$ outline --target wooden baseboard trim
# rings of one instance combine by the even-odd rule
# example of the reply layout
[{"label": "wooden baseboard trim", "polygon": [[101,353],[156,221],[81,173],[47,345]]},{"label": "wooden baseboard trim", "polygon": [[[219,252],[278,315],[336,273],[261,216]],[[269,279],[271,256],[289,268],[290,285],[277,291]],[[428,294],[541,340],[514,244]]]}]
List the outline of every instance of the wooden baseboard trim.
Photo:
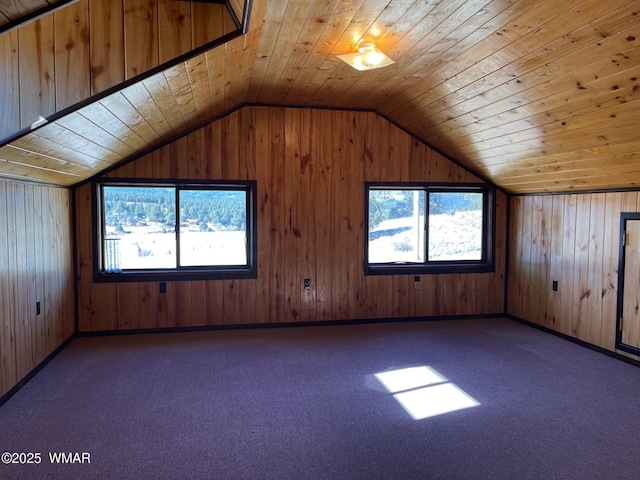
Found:
[{"label": "wooden baseboard trim", "polygon": [[635,366],[640,367],[640,361],[625,356],[618,353],[565,334],[551,329],[510,314],[504,314],[504,317],[517,322],[551,334],[573,343],[594,351],[625,362]]}]

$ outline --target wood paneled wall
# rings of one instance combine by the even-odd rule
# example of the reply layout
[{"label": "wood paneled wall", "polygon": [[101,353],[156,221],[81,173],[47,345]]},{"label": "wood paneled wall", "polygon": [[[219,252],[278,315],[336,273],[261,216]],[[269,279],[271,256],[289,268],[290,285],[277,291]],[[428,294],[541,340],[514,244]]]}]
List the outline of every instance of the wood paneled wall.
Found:
[{"label": "wood paneled wall", "polygon": [[[602,193],[543,196],[517,196],[511,198],[509,272],[507,285],[508,297],[507,313],[615,352],[616,309],[618,272],[620,212],[640,212],[640,192],[611,192]],[[558,280],[558,291],[552,291],[552,280]]]},{"label": "wood paneled wall", "polygon": [[[71,190],[0,181],[0,282],[0,396],[6,393],[68,338],[74,333],[74,284],[71,221]],[[41,313],[37,316],[36,305],[40,301]]]},{"label": "wood paneled wall", "polygon": [[186,2],[177,0],[81,0],[54,13],[0,36],[0,139],[32,124],[41,116],[45,117],[153,68],[236,29],[225,5]]},{"label": "wood paneled wall", "polygon": [[[167,282],[167,292],[160,295],[158,283],[92,283],[91,185],[76,188],[79,308],[79,331],[255,323],[295,322],[373,318],[503,313],[506,227],[506,196],[498,194],[496,272],[487,274],[422,275],[422,290],[414,290],[413,276],[363,276],[364,180],[477,182],[473,176],[374,113],[267,107],[245,107],[206,127],[113,172],[110,176],[157,178],[213,179],[256,179],[258,184],[258,279]],[[303,291],[303,278],[311,278],[313,288]]]}]

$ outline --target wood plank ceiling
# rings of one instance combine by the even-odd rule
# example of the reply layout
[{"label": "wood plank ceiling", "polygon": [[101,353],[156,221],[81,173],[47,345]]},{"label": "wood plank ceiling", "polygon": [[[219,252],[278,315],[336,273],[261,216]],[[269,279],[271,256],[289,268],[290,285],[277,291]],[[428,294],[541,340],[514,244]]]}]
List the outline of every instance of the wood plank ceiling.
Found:
[{"label": "wood plank ceiling", "polygon": [[49,12],[63,5],[78,0],[0,0],[0,33],[14,26],[38,16],[46,12]]},{"label": "wood plank ceiling", "polygon": [[[519,193],[634,188],[640,186],[640,79],[640,1],[618,0],[578,0],[567,2],[540,0],[254,0],[248,32],[220,46],[201,53],[106,95],[65,111],[66,115],[49,115],[49,123],[0,146],[0,175],[67,186],[76,184],[110,166],[139,155],[244,104],[258,104],[373,109],[474,172],[510,192]],[[339,60],[335,55],[352,52],[360,41],[375,41],[397,63],[381,69],[360,73]],[[159,5],[171,0],[152,0]]]}]

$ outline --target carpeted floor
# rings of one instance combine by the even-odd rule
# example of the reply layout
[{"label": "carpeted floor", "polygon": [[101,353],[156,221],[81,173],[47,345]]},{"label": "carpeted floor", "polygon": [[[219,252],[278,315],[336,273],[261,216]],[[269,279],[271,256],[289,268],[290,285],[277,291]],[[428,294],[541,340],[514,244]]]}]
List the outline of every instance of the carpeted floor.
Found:
[{"label": "carpeted floor", "polygon": [[[638,368],[507,319],[466,320],[142,335],[75,339],[0,409],[0,452],[40,452],[40,464],[0,464],[0,479],[511,479],[637,479],[640,475],[640,372]],[[418,366],[430,367],[476,400],[480,405],[415,421],[374,376],[378,373]],[[78,453],[76,464],[52,464],[49,453]]]}]

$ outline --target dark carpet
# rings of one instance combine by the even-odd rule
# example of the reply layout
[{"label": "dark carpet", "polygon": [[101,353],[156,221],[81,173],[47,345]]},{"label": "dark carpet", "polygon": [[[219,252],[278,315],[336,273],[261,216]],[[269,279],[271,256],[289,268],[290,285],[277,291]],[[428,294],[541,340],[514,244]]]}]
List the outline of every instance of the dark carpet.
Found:
[{"label": "dark carpet", "polygon": [[[640,478],[640,369],[527,326],[504,319],[466,320],[244,330],[86,338],[76,338],[0,409],[0,452],[40,453],[40,464],[0,464],[1,479],[618,479]],[[373,374],[415,366],[429,366],[476,400],[480,405],[415,421],[382,385]],[[62,464],[51,462],[50,453],[68,452],[86,463]],[[18,462],[29,458],[12,455]]]}]

